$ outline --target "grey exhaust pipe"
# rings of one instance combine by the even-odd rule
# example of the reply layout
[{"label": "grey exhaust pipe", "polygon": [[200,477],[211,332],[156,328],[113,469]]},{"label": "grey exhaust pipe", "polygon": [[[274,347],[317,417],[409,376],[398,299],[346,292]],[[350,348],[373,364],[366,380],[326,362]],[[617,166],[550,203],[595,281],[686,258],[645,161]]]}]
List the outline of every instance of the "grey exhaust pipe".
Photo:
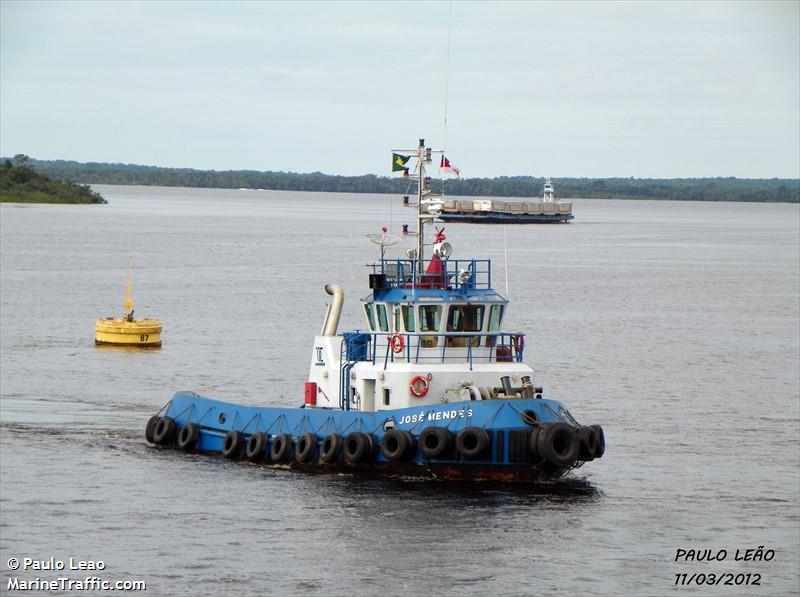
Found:
[{"label": "grey exhaust pipe", "polygon": [[342,287],[337,284],[329,284],[325,286],[325,290],[329,295],[333,296],[333,302],[328,305],[321,334],[323,336],[335,336],[336,334],[342,309],[344,298],[344,291]]}]

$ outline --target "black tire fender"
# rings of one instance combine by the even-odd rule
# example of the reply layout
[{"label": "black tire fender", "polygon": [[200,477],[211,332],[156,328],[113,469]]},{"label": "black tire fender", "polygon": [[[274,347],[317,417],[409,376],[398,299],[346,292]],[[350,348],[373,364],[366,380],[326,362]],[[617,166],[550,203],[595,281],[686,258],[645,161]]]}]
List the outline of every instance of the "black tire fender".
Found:
[{"label": "black tire fender", "polygon": [[303,434],[296,440],[295,461],[302,464],[307,464],[313,461],[317,451],[317,436],[312,432],[308,432]]},{"label": "black tire fender", "polygon": [[543,456],[540,453],[538,447],[538,437],[541,431],[541,427],[537,426],[531,430],[531,434],[529,438],[529,448],[530,458],[532,462],[540,462],[543,460]]},{"label": "black tire fender", "polygon": [[343,451],[345,460],[349,463],[355,463],[364,462],[372,458],[374,453],[375,443],[371,435],[363,432],[351,432],[346,438],[344,442]]},{"label": "black tire fender", "polygon": [[579,456],[580,459],[587,462],[594,459],[597,448],[598,437],[596,431],[590,427],[586,426],[578,427],[577,434],[580,443]]},{"label": "black tire fender", "polygon": [[420,433],[418,441],[420,452],[425,456],[429,458],[437,458],[448,452],[451,449],[453,442],[452,432],[447,429],[440,427],[427,427]]},{"label": "black tire fender", "polygon": [[162,446],[169,445],[174,439],[177,426],[175,420],[169,417],[160,417],[155,426],[153,434],[153,440],[155,444]]},{"label": "black tire fender", "polygon": [[491,440],[489,434],[485,429],[478,427],[467,427],[458,432],[456,439],[456,447],[458,451],[464,458],[471,459],[479,457],[488,449]]},{"label": "black tire fender", "polygon": [[580,443],[574,428],[564,423],[554,423],[541,430],[538,435],[537,442],[538,451],[541,456],[556,467],[565,468],[572,466],[579,457]]},{"label": "black tire fender", "polygon": [[287,461],[290,459],[292,450],[292,444],[291,435],[284,433],[280,433],[271,438],[270,455],[270,459],[275,462]]},{"label": "black tire fender", "polygon": [[156,415],[149,418],[145,428],[145,438],[148,443],[154,444],[154,431],[160,417]]},{"label": "black tire fender", "polygon": [[249,436],[245,449],[245,455],[246,459],[252,462],[262,462],[267,454],[268,440],[266,434],[263,432],[257,432]]},{"label": "black tire fender", "polygon": [[223,446],[222,455],[226,458],[233,460],[238,459],[241,453],[243,438],[242,432],[237,430],[230,430],[225,436],[223,440]]},{"label": "black tire fender", "polygon": [[179,430],[177,437],[177,444],[178,448],[184,451],[189,452],[193,451],[196,447],[200,438],[200,433],[199,426],[195,423],[188,423]]},{"label": "black tire fender", "polygon": [[595,458],[600,458],[604,455],[606,443],[605,442],[605,437],[603,428],[599,425],[591,425],[590,427],[594,432],[596,440],[596,447],[594,455]]},{"label": "black tire fender", "polygon": [[408,431],[397,429],[391,429],[382,436],[380,444],[380,448],[383,455],[390,460],[401,460],[408,459],[413,454],[415,447],[414,437]]},{"label": "black tire fender", "polygon": [[339,434],[332,432],[325,436],[320,447],[320,459],[326,463],[332,463],[338,460],[343,442],[342,438]]}]

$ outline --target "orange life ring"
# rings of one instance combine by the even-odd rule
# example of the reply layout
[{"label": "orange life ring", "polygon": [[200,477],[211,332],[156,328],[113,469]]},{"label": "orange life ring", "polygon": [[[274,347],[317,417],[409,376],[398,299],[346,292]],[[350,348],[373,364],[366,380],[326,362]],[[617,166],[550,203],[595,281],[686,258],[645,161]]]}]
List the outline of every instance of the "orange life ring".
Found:
[{"label": "orange life ring", "polygon": [[409,389],[412,394],[416,397],[422,397],[426,395],[429,389],[429,380],[425,376],[416,375],[411,381],[409,385]]},{"label": "orange life ring", "polygon": [[392,352],[397,353],[401,353],[404,348],[404,339],[402,335],[398,333],[394,333],[390,338],[389,343]]}]

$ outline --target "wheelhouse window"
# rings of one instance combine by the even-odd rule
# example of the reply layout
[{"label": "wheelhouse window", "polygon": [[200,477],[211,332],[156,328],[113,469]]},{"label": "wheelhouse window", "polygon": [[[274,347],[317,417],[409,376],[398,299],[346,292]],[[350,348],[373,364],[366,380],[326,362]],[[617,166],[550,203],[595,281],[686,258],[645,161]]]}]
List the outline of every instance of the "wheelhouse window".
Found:
[{"label": "wheelhouse window", "polygon": [[368,324],[371,331],[375,331],[375,323],[373,311],[371,304],[364,304],[364,307],[367,319]]},{"label": "wheelhouse window", "polygon": [[376,309],[378,326],[379,330],[385,332],[389,331],[388,318],[387,319],[386,304],[376,304]]},{"label": "wheelhouse window", "polygon": [[400,309],[401,315],[402,315],[403,327],[405,331],[411,333],[415,332],[415,324],[414,309],[413,305],[402,305]]},{"label": "wheelhouse window", "polygon": [[[491,305],[489,312],[488,332],[500,332],[502,321],[505,305],[500,304]],[[497,342],[498,336],[494,335],[487,335],[485,343],[487,347],[494,347]]]},{"label": "wheelhouse window", "polygon": [[483,325],[484,305],[456,305],[450,307],[448,318],[447,327],[447,332],[481,332]]},{"label": "wheelhouse window", "polygon": [[[447,327],[447,332],[479,332],[482,330],[484,309],[484,305],[455,305],[450,307],[448,314]],[[446,337],[446,345],[456,347],[476,346],[480,340],[478,336],[455,335]]]},{"label": "wheelhouse window", "polygon": [[[442,309],[441,305],[424,305],[419,307],[419,324],[420,332],[427,332],[438,333],[441,325],[441,317]],[[432,348],[438,346],[439,338],[435,335],[423,336],[420,339],[420,346],[423,348]]]},{"label": "wheelhouse window", "polygon": [[495,332],[500,331],[504,309],[504,305],[500,304],[490,306],[488,329],[489,332]]},{"label": "wheelhouse window", "polygon": [[419,308],[420,322],[420,332],[438,332],[440,328],[442,307],[439,305],[424,305]]}]

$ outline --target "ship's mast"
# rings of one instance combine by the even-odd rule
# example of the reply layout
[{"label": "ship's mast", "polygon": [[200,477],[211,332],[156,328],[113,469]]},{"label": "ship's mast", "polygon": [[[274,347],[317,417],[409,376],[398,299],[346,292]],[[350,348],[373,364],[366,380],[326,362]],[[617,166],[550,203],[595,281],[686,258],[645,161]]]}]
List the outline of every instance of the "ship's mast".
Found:
[{"label": "ship's mast", "polygon": [[418,148],[412,150],[406,149],[392,149],[393,152],[404,154],[417,158],[413,176],[406,173],[407,177],[417,181],[418,186],[417,191],[417,239],[414,258],[418,261],[421,269],[424,258],[425,234],[425,223],[434,221],[436,214],[431,212],[429,208],[431,199],[431,188],[426,176],[425,164],[431,164],[433,154],[442,154],[443,150],[433,150],[429,147],[425,147],[425,140],[420,138]]},{"label": "ship's mast", "polygon": [[424,139],[420,139],[418,149],[417,174],[418,189],[417,212],[417,218],[418,222],[417,231],[417,240],[416,255],[419,265],[419,269],[421,272],[423,268],[424,250],[424,225],[427,218],[427,214],[423,212],[423,199],[425,192],[425,170],[426,156],[429,161],[430,152],[424,147]]},{"label": "ship's mast", "polygon": [[418,158],[413,175],[406,175],[409,179],[416,180],[418,185],[417,194],[417,239],[414,258],[419,262],[419,269],[423,267],[425,239],[425,224],[434,221],[437,215],[430,210],[431,202],[437,200],[432,195],[430,184],[426,176],[425,165],[432,163],[432,155],[437,154],[444,154],[443,150],[433,150],[429,147],[425,147],[425,140],[420,138],[418,148],[412,150],[406,149],[392,149],[393,152]]}]

